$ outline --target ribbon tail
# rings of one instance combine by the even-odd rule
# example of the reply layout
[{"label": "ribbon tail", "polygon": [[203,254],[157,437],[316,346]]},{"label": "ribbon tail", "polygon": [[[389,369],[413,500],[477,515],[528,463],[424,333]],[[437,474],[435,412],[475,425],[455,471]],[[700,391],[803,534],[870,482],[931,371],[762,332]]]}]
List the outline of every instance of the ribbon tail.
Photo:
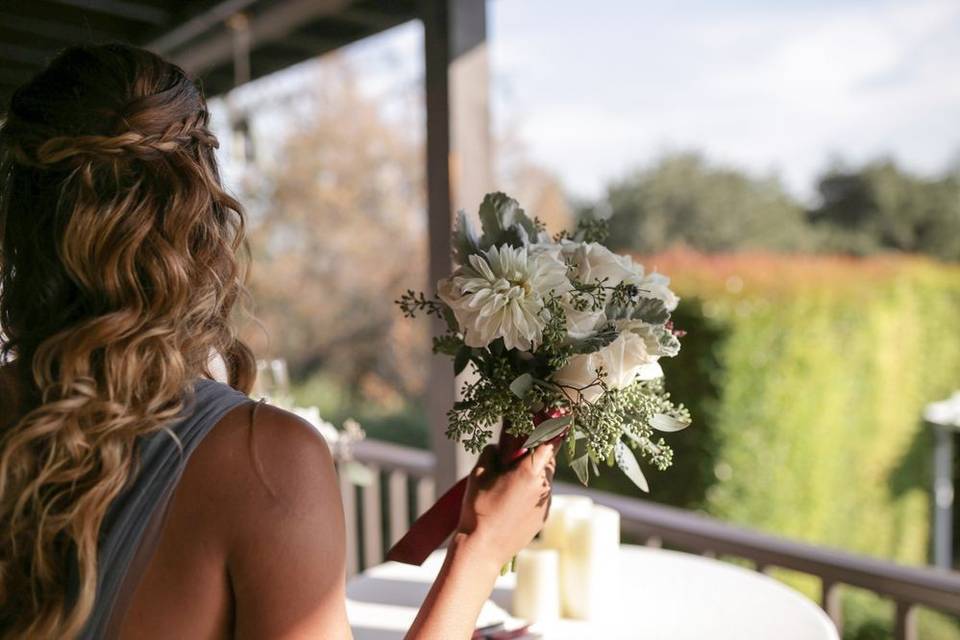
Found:
[{"label": "ribbon tail", "polygon": [[387,553],[387,560],[420,566],[432,552],[441,546],[445,539],[453,533],[457,526],[468,479],[464,478],[457,482],[414,522],[408,531]]}]

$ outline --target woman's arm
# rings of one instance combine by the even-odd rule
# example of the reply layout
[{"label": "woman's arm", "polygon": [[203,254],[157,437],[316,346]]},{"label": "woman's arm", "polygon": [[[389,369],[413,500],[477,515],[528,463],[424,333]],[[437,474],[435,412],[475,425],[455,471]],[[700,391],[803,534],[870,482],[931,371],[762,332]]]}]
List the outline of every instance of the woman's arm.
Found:
[{"label": "woman's arm", "polygon": [[408,640],[447,640],[471,638],[482,605],[490,595],[501,567],[533,539],[542,526],[549,506],[550,488],[555,464],[554,445],[548,444],[539,447],[532,453],[505,470],[498,469],[496,450],[492,447],[486,448],[469,478],[458,530],[451,540],[443,566],[407,636]]},{"label": "woman's arm", "polygon": [[[325,442],[313,428],[288,412],[266,406],[258,408],[255,422],[249,428],[243,461],[225,462],[226,467],[242,470],[230,482],[229,494],[238,504],[219,505],[226,514],[234,514],[222,522],[228,543],[227,568],[234,599],[234,638],[307,639],[343,639],[351,637],[345,604],[345,536],[342,506],[333,461]],[[543,446],[507,469],[499,469],[494,448],[485,450],[469,479],[457,533],[453,536],[444,565],[407,637],[412,640],[453,640],[470,638],[481,607],[490,594],[501,566],[535,537],[545,519],[554,464],[553,446]]]}]

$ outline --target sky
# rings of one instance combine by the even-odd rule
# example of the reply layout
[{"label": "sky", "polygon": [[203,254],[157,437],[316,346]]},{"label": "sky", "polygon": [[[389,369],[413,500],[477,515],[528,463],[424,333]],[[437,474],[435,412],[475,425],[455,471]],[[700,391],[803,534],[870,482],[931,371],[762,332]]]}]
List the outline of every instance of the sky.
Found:
[{"label": "sky", "polygon": [[[490,0],[488,18],[493,124],[499,136],[508,131],[521,140],[532,160],[555,172],[572,195],[591,198],[601,195],[605,185],[671,151],[701,150],[710,160],[764,176],[776,175],[798,197],[812,201],[816,176],[831,162],[857,163],[888,155],[915,173],[930,174],[960,165],[960,0],[684,0],[669,2],[642,0]],[[345,54],[358,73],[363,90],[387,109],[410,108],[409,92],[418,90],[422,77],[422,27],[411,23],[348,47]]]}]

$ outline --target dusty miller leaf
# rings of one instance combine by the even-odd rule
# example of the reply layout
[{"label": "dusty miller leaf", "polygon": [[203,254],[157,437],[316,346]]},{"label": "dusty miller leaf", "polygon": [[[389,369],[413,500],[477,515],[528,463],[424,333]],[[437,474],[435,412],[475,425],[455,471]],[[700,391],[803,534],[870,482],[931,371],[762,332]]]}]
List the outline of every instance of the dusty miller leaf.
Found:
[{"label": "dusty miller leaf", "polygon": [[626,320],[640,320],[652,325],[661,325],[668,321],[670,316],[665,304],[661,299],[650,297],[641,297],[634,304],[624,305],[612,305],[608,312],[609,319]]},{"label": "dusty miller leaf", "polygon": [[612,325],[608,325],[600,329],[596,334],[585,338],[571,342],[572,352],[575,354],[586,354],[593,353],[612,343],[619,335],[619,331]]},{"label": "dusty miller leaf", "polygon": [[680,343],[678,338],[671,332],[664,327],[658,339],[660,356],[671,357],[676,356],[680,350]]},{"label": "dusty miller leaf", "polygon": [[509,244],[513,246],[521,246],[537,235],[536,225],[519,206],[518,202],[501,192],[487,194],[480,207],[479,214],[483,233],[479,242],[481,249],[486,249],[494,245]]},{"label": "dusty miller leaf", "polygon": [[480,243],[472,224],[464,211],[460,210],[457,214],[457,221],[452,240],[453,252],[454,258],[457,264],[466,264],[470,255],[481,253]]}]

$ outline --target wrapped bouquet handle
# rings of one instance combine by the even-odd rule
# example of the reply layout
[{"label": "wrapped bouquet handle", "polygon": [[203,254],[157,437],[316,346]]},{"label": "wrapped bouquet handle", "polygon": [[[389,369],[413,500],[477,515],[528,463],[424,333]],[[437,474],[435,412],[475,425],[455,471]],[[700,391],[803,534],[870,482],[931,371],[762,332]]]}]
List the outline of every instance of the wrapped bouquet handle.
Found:
[{"label": "wrapped bouquet handle", "polygon": [[[419,566],[456,530],[467,486],[468,478],[464,477],[447,490],[436,502],[413,523],[408,531],[387,553],[387,560]],[[508,433],[507,424],[503,424],[497,446],[501,465],[506,466],[527,455],[530,451],[524,447],[526,437],[518,437]],[[534,425],[563,414],[559,409],[537,413],[533,419]],[[566,434],[565,430],[547,442],[559,442]]]}]

